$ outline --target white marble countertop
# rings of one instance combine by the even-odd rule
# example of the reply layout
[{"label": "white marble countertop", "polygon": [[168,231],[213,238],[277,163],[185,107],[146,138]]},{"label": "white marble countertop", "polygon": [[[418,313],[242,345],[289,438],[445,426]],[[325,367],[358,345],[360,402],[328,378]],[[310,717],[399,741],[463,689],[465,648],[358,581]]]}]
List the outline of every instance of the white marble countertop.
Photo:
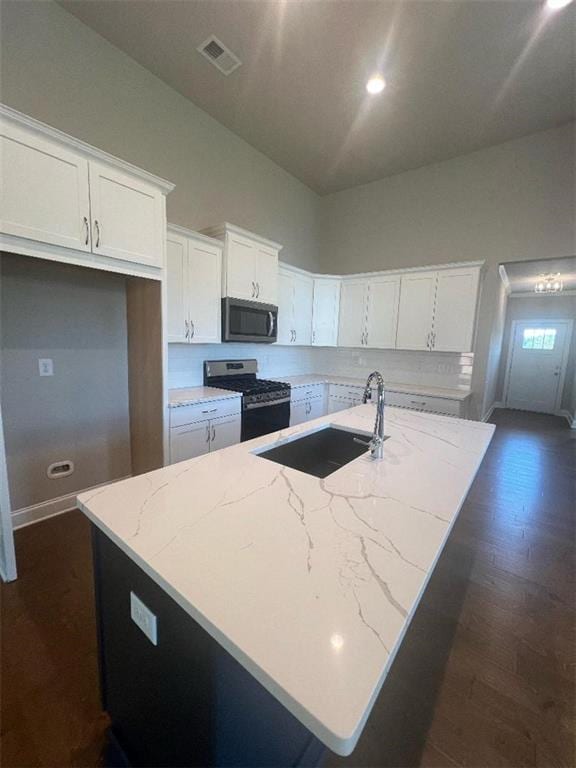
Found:
[{"label": "white marble countertop", "polygon": [[[471,395],[470,389],[448,388],[439,387],[428,385],[409,384],[390,382],[386,382],[386,390],[394,392],[436,397],[464,401]],[[288,383],[294,388],[308,386],[315,384],[332,384],[348,386],[365,386],[366,378],[358,378],[334,376],[329,374],[324,375],[314,374],[305,374],[285,377],[279,376],[278,380]]]},{"label": "white marble countertop", "polygon": [[169,407],[173,408],[204,401],[209,401],[241,397],[241,393],[213,387],[197,386],[198,387],[171,389],[169,391]]},{"label": "white marble countertop", "polygon": [[393,408],[386,409],[384,459],[374,462],[366,453],[323,480],[263,459],[252,451],[284,440],[287,436],[311,432],[329,423],[371,433],[376,407],[369,403],[80,495],[77,503],[94,524],[98,526],[319,739],[337,754],[348,755],[354,748],[492,436],[493,425]]}]

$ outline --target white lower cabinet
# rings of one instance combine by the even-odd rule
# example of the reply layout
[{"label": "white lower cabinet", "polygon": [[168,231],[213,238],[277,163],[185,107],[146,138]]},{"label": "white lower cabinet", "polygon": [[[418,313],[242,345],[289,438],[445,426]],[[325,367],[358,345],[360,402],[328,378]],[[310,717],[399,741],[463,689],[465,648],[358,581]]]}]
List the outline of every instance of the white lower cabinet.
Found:
[{"label": "white lower cabinet", "polygon": [[239,443],[241,439],[241,397],[214,402],[204,401],[170,409],[170,458],[172,463],[186,460]]},{"label": "white lower cabinet", "polygon": [[291,401],[290,427],[319,417],[325,415],[326,411],[325,406],[325,384],[314,384],[307,387],[299,387],[292,390]]},{"label": "white lower cabinet", "polygon": [[210,421],[171,428],[170,432],[170,453],[171,463],[175,463],[196,457],[209,452],[210,426]]},{"label": "white lower cabinet", "polygon": [[464,410],[462,401],[425,395],[418,395],[402,392],[386,391],[385,400],[387,406],[397,407],[426,412],[460,417],[464,417]]},{"label": "white lower cabinet", "polygon": [[364,388],[362,386],[338,385],[330,384],[328,391],[328,413],[332,413],[356,406],[362,404]]}]

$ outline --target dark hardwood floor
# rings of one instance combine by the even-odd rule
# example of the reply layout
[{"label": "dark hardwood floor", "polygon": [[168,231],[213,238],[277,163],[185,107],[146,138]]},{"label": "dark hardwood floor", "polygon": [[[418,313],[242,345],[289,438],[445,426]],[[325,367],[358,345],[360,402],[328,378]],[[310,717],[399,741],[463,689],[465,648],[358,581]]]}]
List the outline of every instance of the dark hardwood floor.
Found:
[{"label": "dark hardwood floor", "polygon": [[[575,740],[575,602],[576,433],[563,420],[541,415],[498,410],[494,416],[497,432],[358,746],[351,758],[328,755],[326,766],[474,766],[480,768],[542,766],[571,768],[576,765]],[[81,514],[76,511],[16,532],[20,579],[2,588],[1,764],[7,768],[19,766],[99,766],[107,721],[99,708],[89,529]]]}]

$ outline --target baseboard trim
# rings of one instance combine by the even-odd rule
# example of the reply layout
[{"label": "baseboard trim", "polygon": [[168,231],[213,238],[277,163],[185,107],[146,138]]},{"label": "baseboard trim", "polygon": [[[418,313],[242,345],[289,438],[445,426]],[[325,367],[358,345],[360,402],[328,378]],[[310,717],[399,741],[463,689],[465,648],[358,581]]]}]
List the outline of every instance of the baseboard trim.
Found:
[{"label": "baseboard trim", "polygon": [[504,404],[500,401],[495,401],[490,407],[486,413],[481,417],[481,422],[487,422],[490,418],[495,410],[504,407]]},{"label": "baseboard trim", "polygon": [[108,485],[128,478],[124,477],[105,483],[99,484],[95,486],[33,505],[12,511],[12,522],[14,530],[28,526],[75,509],[76,507],[76,497],[81,493]]},{"label": "baseboard trim", "polygon": [[563,409],[559,411],[558,410],[557,415],[566,419],[571,429],[576,429],[576,418],[567,410]]}]

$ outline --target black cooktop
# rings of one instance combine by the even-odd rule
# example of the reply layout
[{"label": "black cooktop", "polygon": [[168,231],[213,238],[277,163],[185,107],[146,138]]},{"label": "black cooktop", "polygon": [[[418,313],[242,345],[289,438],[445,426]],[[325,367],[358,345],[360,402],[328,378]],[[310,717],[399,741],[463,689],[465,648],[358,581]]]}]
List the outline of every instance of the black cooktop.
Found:
[{"label": "black cooktop", "polygon": [[285,383],[276,381],[260,379],[244,376],[236,378],[226,377],[221,379],[211,378],[208,385],[229,390],[241,392],[245,395],[249,395],[288,389],[289,385]]}]

